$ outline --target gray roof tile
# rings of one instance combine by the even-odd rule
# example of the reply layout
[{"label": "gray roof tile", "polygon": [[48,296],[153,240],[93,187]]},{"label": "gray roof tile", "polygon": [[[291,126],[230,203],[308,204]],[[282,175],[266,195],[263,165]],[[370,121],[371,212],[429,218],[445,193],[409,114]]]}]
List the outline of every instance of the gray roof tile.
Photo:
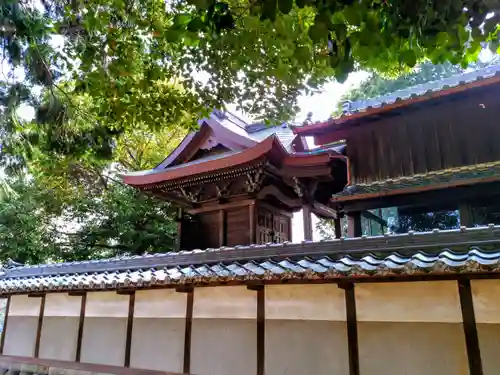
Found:
[{"label": "gray roof tile", "polygon": [[363,238],[292,244],[253,245],[232,248],[201,250],[110,259],[104,260],[16,267],[4,270],[0,278],[0,294],[81,290],[110,290],[129,287],[165,286],[182,284],[240,282],[291,279],[326,279],[350,277],[361,277],[396,276],[412,274],[418,275],[451,273],[500,272],[500,226],[491,226],[484,228],[463,229],[451,231],[435,231],[428,233],[410,233],[403,235],[391,235]]},{"label": "gray roof tile", "polygon": [[459,86],[495,76],[500,76],[500,65],[493,65],[488,67],[455,75],[444,79],[410,87],[376,98],[356,101],[354,102],[346,102],[344,106],[344,115],[341,117],[347,117],[351,114],[375,108],[383,107],[386,105],[392,104],[398,101],[424,96],[450,88]]}]

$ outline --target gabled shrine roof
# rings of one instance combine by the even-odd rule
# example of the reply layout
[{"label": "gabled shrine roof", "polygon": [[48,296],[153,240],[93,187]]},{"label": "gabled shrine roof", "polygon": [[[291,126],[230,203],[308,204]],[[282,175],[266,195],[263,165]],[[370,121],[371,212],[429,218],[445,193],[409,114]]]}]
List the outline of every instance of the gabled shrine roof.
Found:
[{"label": "gabled shrine roof", "polygon": [[295,136],[292,129],[286,124],[274,126],[268,126],[259,123],[255,124],[249,124],[235,115],[229,112],[223,112],[218,110],[214,110],[209,117],[198,121],[199,129],[188,134],[181,142],[175,150],[162,161],[155,169],[164,169],[176,163],[180,153],[193,142],[199,133],[203,131],[203,127],[210,128],[217,139],[223,143],[227,143],[228,148],[246,149],[255,145],[272,135],[276,136],[287,150],[291,152],[291,144]]},{"label": "gabled shrine roof", "polygon": [[269,159],[285,166],[310,166],[328,164],[332,157],[337,157],[342,158],[342,156],[332,149],[319,150],[312,152],[289,152],[281,142],[278,135],[272,134],[261,142],[257,142],[254,146],[238,151],[230,151],[219,153],[184,163],[165,167],[160,166],[154,169],[150,170],[128,173],[123,175],[123,180],[126,184],[137,187],[160,183],[162,182],[202,175],[221,172],[229,168],[233,168],[242,167],[253,162],[257,162],[259,158],[268,157]]},{"label": "gabled shrine roof", "polygon": [[444,189],[452,187],[464,186],[481,183],[486,183],[500,181],[500,161],[491,162],[441,170],[426,173],[400,177],[363,184],[355,184],[347,187],[341,192],[332,196],[332,201],[341,202],[352,200],[366,199],[392,195],[407,194],[424,191],[428,189],[433,190]]},{"label": "gabled shrine roof", "polygon": [[111,290],[137,288],[174,287],[180,285],[224,285],[316,281],[333,282],[348,278],[357,281],[391,278],[449,277],[454,274],[479,274],[484,275],[500,273],[500,226],[489,227],[407,234],[334,240],[330,241],[240,246],[226,248],[186,251],[99,260],[30,266],[22,266],[3,270],[0,276],[0,294],[97,290]]},{"label": "gabled shrine roof", "polygon": [[393,110],[414,104],[423,102],[445,96],[458,93],[471,89],[500,83],[500,64],[490,66],[485,68],[459,74],[440,80],[418,85],[391,93],[377,98],[345,103],[345,111],[339,118],[331,118],[326,121],[313,123],[308,125],[293,127],[294,133],[303,136],[311,136],[322,133],[326,131],[335,131],[336,127],[348,122],[359,120],[372,115],[378,115]]}]

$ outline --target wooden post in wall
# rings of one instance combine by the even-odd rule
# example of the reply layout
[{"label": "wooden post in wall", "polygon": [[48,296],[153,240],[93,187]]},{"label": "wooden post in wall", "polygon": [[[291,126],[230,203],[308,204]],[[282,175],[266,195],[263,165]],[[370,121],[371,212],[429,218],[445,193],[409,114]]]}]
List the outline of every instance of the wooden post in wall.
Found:
[{"label": "wooden post in wall", "polygon": [[350,238],[361,237],[362,233],[361,220],[361,212],[352,212],[347,214],[348,228],[348,237]]},{"label": "wooden post in wall", "polygon": [[463,325],[469,368],[469,375],[483,375],[482,361],[481,356],[476,322],[470,280],[468,279],[458,280],[458,288],[463,321]]},{"label": "wooden post in wall", "polygon": [[257,364],[256,369],[256,375],[265,375],[265,289],[264,285],[248,285],[247,289],[255,291],[257,294],[257,302],[256,331],[257,346],[256,351],[256,360]]},{"label": "wooden post in wall", "polygon": [[311,212],[311,206],[309,205],[303,205],[302,211],[303,213],[303,220],[304,236],[304,240],[307,241],[312,241],[313,239],[312,217]]},{"label": "wooden post in wall", "polygon": [[8,320],[10,307],[11,297],[12,296],[8,296],[7,299],[6,304],[6,308],[5,312],[3,325],[2,330],[2,334],[0,344],[0,354],[3,354],[5,342],[6,333]]},{"label": "wooden post in wall", "polygon": [[34,354],[34,358],[38,358],[40,350],[41,336],[43,324],[44,313],[45,307],[46,296],[47,295],[44,294],[40,295],[29,295],[29,297],[38,297],[42,300],[40,300],[40,304],[38,320],[36,336],[35,341]]},{"label": "wooden post in wall", "polygon": [[355,297],[355,287],[353,283],[347,283],[345,284],[338,284],[338,287],[345,290],[346,317],[347,333],[348,349],[349,371],[349,375],[360,375],[359,352],[357,322],[356,304]]},{"label": "wooden post in wall", "polygon": [[194,288],[191,286],[184,287],[179,287],[175,289],[179,293],[186,293],[186,306],[185,325],[184,340],[183,363],[183,374],[189,374],[191,365],[191,347],[192,327],[193,317],[194,295]]},{"label": "wooden post in wall", "polygon": [[83,340],[83,334],[85,319],[86,306],[87,294],[86,292],[71,292],[67,294],[70,296],[81,297],[80,313],[79,317],[79,321],[77,335],[77,341],[75,355],[75,362],[80,362],[81,356],[81,352]]}]

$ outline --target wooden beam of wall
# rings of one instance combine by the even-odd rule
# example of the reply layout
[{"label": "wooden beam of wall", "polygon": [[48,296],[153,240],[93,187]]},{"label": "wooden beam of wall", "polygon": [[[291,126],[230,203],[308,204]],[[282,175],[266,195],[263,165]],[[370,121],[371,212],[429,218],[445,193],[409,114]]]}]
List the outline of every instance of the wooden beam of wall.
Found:
[{"label": "wooden beam of wall", "polygon": [[10,307],[11,297],[9,297],[11,296],[7,297],[6,308],[2,330],[2,334],[0,344],[0,354],[3,354],[4,349],[5,339],[8,321]]},{"label": "wooden beam of wall", "polygon": [[265,375],[265,287],[263,286],[257,290],[257,359],[257,375]]},{"label": "wooden beam of wall", "polygon": [[187,292],[186,315],[185,320],[184,352],[183,363],[183,374],[190,374],[191,356],[191,348],[192,326],[193,315],[194,295],[194,289],[192,289]]},{"label": "wooden beam of wall", "polygon": [[45,307],[46,295],[44,294],[39,298],[41,298],[39,314],[38,321],[36,336],[34,352],[34,358],[38,358],[39,357],[40,345],[43,322],[44,312]]},{"label": "wooden beam of wall", "polygon": [[359,348],[358,343],[357,320],[355,296],[355,288],[353,283],[338,286],[345,290],[346,315],[347,325],[348,354],[349,362],[349,375],[360,375],[359,364]]},{"label": "wooden beam of wall", "polygon": [[465,339],[468,361],[470,375],[483,375],[482,363],[478,335],[473,303],[470,280],[465,279],[458,281],[458,289],[459,293]]},{"label": "wooden beam of wall", "polygon": [[134,291],[129,294],[129,304],[127,324],[126,339],[125,346],[125,350],[124,367],[130,367],[131,347],[132,343],[133,323],[134,319],[135,301],[135,293]]},{"label": "wooden beam of wall", "polygon": [[77,337],[77,343],[75,357],[75,362],[80,362],[81,356],[81,351],[82,345],[85,316],[86,308],[87,293],[83,293],[81,296],[81,303],[79,321]]}]

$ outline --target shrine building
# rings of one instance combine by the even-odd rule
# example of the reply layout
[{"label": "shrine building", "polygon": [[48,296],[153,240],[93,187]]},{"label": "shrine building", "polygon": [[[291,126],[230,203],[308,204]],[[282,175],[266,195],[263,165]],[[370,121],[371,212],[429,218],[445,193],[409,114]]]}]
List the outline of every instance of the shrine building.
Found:
[{"label": "shrine building", "polygon": [[[0,347],[0,369],[8,375],[89,375],[93,373],[121,375],[401,375],[497,375],[500,364],[500,150],[500,72],[500,67],[491,67],[404,90],[378,99],[346,104],[342,117],[304,126],[249,124],[230,113],[214,111],[155,168],[123,175],[124,183],[178,207],[178,248],[167,252],[98,260],[37,265],[5,266],[0,273],[0,295],[7,305]],[[332,222],[333,239],[313,242],[312,214]],[[292,213],[303,211],[305,241],[292,244]],[[308,147],[312,138],[317,147]]]}]

